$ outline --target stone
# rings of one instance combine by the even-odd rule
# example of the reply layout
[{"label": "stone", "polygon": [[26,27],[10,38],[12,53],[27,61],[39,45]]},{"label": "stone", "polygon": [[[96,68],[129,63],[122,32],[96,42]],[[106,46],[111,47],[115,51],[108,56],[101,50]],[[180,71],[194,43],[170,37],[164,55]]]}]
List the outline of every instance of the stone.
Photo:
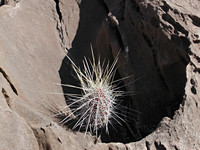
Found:
[{"label": "stone", "polygon": [[8,109],[1,109],[0,118],[1,122],[0,126],[1,132],[0,139],[1,137],[0,145],[0,149],[6,149],[13,150],[17,149],[26,150],[39,150],[38,144],[36,138],[33,133],[33,132],[24,119],[14,112]]},{"label": "stone", "polygon": [[[174,150],[181,149],[200,149],[200,108],[199,96],[200,90],[200,64],[200,1],[196,0],[164,0],[160,1],[142,0],[106,0],[102,1],[92,0],[56,0],[52,1],[10,0],[8,1],[0,1],[0,84],[0,105],[0,133],[0,149],[102,149],[139,149],[155,150],[160,149]],[[119,58],[116,79],[118,79],[132,75],[132,77],[122,81],[123,90],[133,93],[131,95],[122,99],[123,108],[118,112],[127,114],[125,118],[127,122],[121,122],[122,126],[114,123],[116,131],[110,127],[110,135],[104,133],[96,140],[89,132],[84,139],[84,132],[72,131],[71,126],[60,125],[60,120],[52,116],[59,108],[67,105],[67,99],[62,92],[77,92],[72,89],[67,89],[59,84],[64,83],[78,85],[66,54],[73,60],[76,65],[81,67],[84,56],[91,57],[90,45],[93,47],[95,56],[112,62],[119,52]]]}]

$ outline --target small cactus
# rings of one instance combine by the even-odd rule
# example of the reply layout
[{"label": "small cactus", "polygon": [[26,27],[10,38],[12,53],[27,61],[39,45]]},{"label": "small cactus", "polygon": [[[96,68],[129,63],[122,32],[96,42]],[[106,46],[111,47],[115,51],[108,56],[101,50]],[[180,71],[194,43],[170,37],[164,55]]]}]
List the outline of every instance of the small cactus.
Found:
[{"label": "small cactus", "polygon": [[98,130],[102,128],[106,128],[106,132],[109,133],[108,125],[111,124],[111,119],[114,120],[120,124],[120,120],[125,121],[117,114],[116,109],[117,104],[116,102],[118,97],[123,95],[124,92],[118,90],[119,88],[114,84],[118,81],[114,81],[114,77],[116,72],[116,68],[115,67],[118,60],[118,54],[114,61],[111,65],[105,64],[105,60],[101,65],[100,57],[96,65],[95,58],[92,50],[91,49],[92,55],[92,62],[84,57],[83,64],[83,70],[76,66],[72,60],[67,56],[70,61],[71,61],[73,69],[75,72],[80,82],[80,86],[76,86],[67,84],[62,85],[72,88],[82,89],[82,94],[69,94],[65,93],[72,102],[69,106],[79,105],[69,113],[69,110],[58,113],[57,115],[69,114],[60,122],[65,123],[72,119],[71,116],[75,116],[78,118],[73,128],[74,129],[79,127],[79,131],[83,127],[85,127],[85,136],[88,130],[89,131],[96,134],[97,138]]}]

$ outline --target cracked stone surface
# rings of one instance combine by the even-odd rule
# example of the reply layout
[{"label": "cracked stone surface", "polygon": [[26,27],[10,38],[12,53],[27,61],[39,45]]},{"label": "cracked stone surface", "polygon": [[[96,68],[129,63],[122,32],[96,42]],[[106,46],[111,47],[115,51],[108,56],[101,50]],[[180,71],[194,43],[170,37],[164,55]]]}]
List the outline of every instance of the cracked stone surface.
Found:
[{"label": "cracked stone surface", "polygon": [[[32,0],[9,0],[0,2],[0,90],[0,140],[0,149],[21,149],[39,150],[52,149],[64,150],[71,149],[104,149],[115,150],[120,149],[157,150],[164,149],[169,150],[200,149],[200,60],[200,0],[163,0],[159,1],[143,0],[55,0],[48,1]],[[77,84],[71,73],[71,69],[66,57],[66,50],[69,50],[69,54],[76,64],[81,66],[83,56],[90,57],[90,45],[92,43],[96,57],[99,53],[102,58],[113,60],[120,50],[117,75],[119,79],[134,74],[134,78],[124,80],[125,90],[130,91],[136,91],[136,94],[124,99],[127,106],[139,112],[132,115],[127,114],[127,118],[134,120],[116,126],[117,132],[111,130],[110,137],[103,134],[97,141],[89,132],[84,139],[84,132],[73,131],[68,127],[59,125],[59,121],[52,117],[52,112],[54,108],[66,105],[65,98],[62,93],[67,92],[66,89],[56,84],[65,83]]]}]

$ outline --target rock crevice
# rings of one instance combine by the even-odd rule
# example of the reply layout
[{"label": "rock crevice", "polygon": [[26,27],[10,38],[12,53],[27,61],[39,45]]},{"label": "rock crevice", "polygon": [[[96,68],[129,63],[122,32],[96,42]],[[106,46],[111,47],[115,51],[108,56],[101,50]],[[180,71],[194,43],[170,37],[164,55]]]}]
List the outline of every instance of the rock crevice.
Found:
[{"label": "rock crevice", "polygon": [[[6,139],[1,141],[0,149],[101,149],[145,149],[149,150],[164,149],[168,150],[195,149],[200,149],[199,133],[200,115],[199,103],[200,85],[200,45],[200,11],[200,2],[196,0],[183,1],[179,0],[164,0],[160,1],[144,0],[74,0],[35,1],[29,0],[11,1],[1,1],[0,5],[11,5],[17,7],[5,6],[0,7],[0,72],[1,90],[0,99],[7,99],[1,102],[0,118],[1,122],[0,126],[1,130],[0,139]],[[127,109],[120,112],[127,113],[125,119],[128,120],[123,126],[115,125],[116,131],[110,129],[110,135],[102,133],[101,139],[94,143],[94,137],[88,133],[84,139],[84,132],[73,131],[67,127],[60,126],[57,120],[51,117],[53,109],[67,104],[67,99],[62,93],[75,91],[59,86],[54,86],[54,83],[67,83],[75,85],[78,83],[65,56],[65,50],[68,50],[68,54],[73,60],[76,65],[82,67],[82,60],[84,56],[91,57],[90,44],[92,44],[95,55],[112,62],[116,56],[120,52],[116,77],[117,79],[133,75],[133,78],[128,78],[121,83],[123,90],[134,93],[123,99],[122,105]],[[12,138],[10,134],[15,135],[16,139]],[[9,139],[13,142],[8,144]],[[49,92],[55,94],[44,94]]]}]

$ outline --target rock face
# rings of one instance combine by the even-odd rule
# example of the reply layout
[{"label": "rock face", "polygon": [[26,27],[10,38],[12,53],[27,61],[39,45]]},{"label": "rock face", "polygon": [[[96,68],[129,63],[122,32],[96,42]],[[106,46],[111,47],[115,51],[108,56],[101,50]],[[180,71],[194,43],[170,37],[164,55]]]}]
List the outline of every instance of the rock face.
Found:
[{"label": "rock face", "polygon": [[[169,150],[186,149],[200,149],[200,96],[200,24],[200,0],[194,0],[183,1],[177,0],[164,0],[160,1],[142,0],[68,0],[41,1],[37,0],[9,0],[0,2],[0,86],[1,90],[0,99],[0,149],[29,149],[33,150],[40,149],[111,149],[145,149],[150,150],[165,149]],[[82,66],[83,56],[90,57],[90,44],[92,44],[96,57],[100,54],[102,58],[112,61],[120,50],[116,79],[133,75],[135,76],[123,81],[123,90],[133,92],[130,96],[123,98],[122,104],[125,108],[119,113],[125,113],[127,122],[115,126],[116,130],[110,129],[110,135],[102,134],[101,138],[96,143],[93,136],[88,133],[84,139],[84,132],[76,132],[65,126],[60,126],[57,119],[53,118],[51,112],[58,107],[67,105],[63,92],[73,92],[72,89],[67,89],[56,84],[63,83],[78,84],[66,57],[66,50],[70,50],[68,54],[78,66]]]}]

